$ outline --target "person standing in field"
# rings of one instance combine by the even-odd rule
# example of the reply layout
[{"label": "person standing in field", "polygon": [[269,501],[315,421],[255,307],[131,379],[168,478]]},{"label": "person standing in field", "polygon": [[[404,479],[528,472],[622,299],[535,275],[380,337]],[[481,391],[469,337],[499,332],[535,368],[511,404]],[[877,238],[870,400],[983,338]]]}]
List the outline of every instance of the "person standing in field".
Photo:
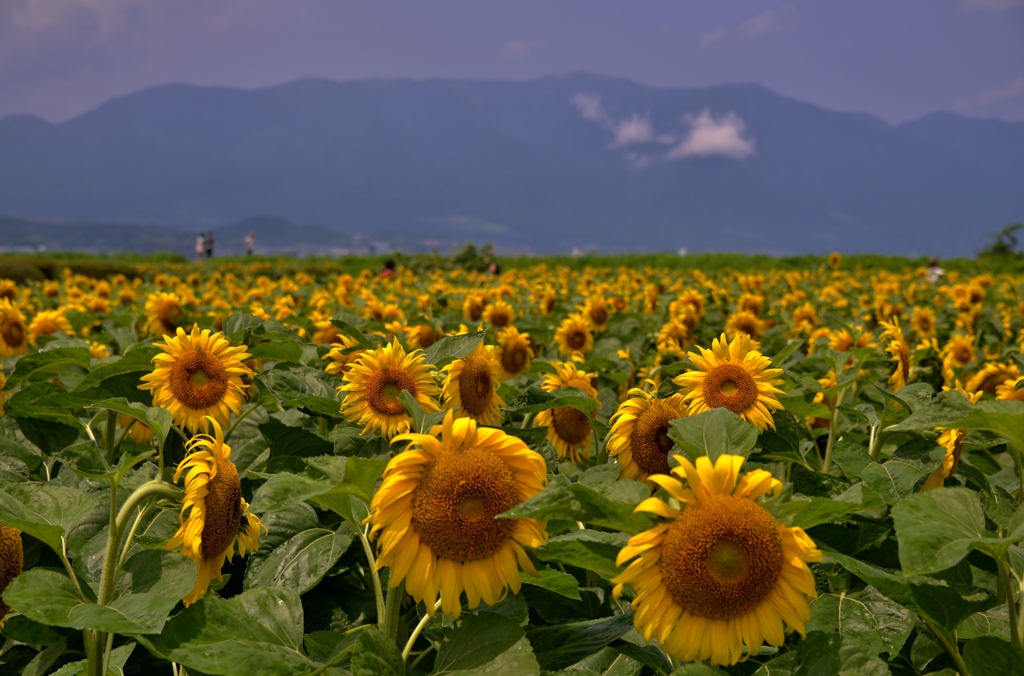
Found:
[{"label": "person standing in field", "polygon": [[207,259],[211,259],[214,255],[214,245],[215,247],[214,233],[211,231],[207,233],[205,240],[205,254]]},{"label": "person standing in field", "polygon": [[928,263],[928,270],[926,274],[926,278],[930,283],[935,284],[946,274],[944,269],[939,266],[938,261],[935,257],[930,257]]},{"label": "person standing in field", "polygon": [[206,238],[204,233],[199,233],[195,244],[196,262],[201,264],[203,261],[206,248]]},{"label": "person standing in field", "polygon": [[254,254],[254,232],[250,230],[244,239],[244,244],[247,256]]}]

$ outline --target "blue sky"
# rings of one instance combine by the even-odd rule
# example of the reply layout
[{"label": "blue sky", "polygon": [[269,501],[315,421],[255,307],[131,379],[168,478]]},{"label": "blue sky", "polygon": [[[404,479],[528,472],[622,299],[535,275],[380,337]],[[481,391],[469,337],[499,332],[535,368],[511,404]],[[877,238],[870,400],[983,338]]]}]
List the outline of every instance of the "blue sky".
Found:
[{"label": "blue sky", "polygon": [[0,0],[0,116],[30,112],[60,122],[112,98],[156,84],[175,82],[255,88],[311,76],[342,80],[376,77],[519,79],[580,70],[625,77],[657,86],[696,86],[735,82],[759,83],[785,95],[833,109],[869,112],[895,123],[938,110],[1018,121],[1024,120],[1024,0],[886,0],[769,2],[653,0],[518,0],[503,2],[471,0],[390,1],[306,0]]}]

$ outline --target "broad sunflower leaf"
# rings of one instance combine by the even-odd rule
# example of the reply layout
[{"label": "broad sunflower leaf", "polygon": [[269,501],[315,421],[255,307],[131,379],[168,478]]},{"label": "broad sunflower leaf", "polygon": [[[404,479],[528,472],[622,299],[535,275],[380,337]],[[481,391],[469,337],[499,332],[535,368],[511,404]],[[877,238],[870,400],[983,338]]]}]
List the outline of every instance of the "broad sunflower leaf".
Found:
[{"label": "broad sunflower leaf", "polygon": [[440,368],[448,363],[462,358],[470,354],[485,337],[486,332],[475,332],[464,334],[444,337],[430,345],[425,351],[425,362]]},{"label": "broad sunflower leaf", "polygon": [[321,456],[306,459],[306,470],[304,474],[279,473],[275,474],[248,473],[268,480],[258,488],[253,497],[252,508],[255,513],[278,511],[310,499],[329,509],[334,509],[334,503],[340,499],[345,502],[346,496],[355,496],[368,503],[372,497],[373,488],[388,462],[387,457],[360,458],[340,456]]},{"label": "broad sunflower leaf", "polygon": [[95,480],[113,480],[119,483],[125,474],[138,464],[153,456],[148,452],[133,456],[126,453],[120,456],[117,464],[111,467],[94,442],[90,441],[83,441],[68,447],[61,452],[58,457],[73,471],[83,477]]},{"label": "broad sunflower leaf", "polygon": [[914,627],[914,615],[910,610],[885,597],[870,585],[864,591],[840,595],[823,593],[811,606],[812,617],[806,624],[805,628],[808,632],[818,630],[825,632],[834,632],[857,641],[871,654],[886,652],[890,659],[899,653]]},{"label": "broad sunflower leaf", "polygon": [[1008,642],[990,636],[975,639],[968,642],[963,651],[964,662],[972,674],[983,674],[987,676],[1018,676],[1024,672],[1024,659]]},{"label": "broad sunflower leaf", "polygon": [[549,670],[557,670],[570,666],[619,639],[633,628],[633,619],[632,612],[584,622],[529,629],[526,633],[541,668]]},{"label": "broad sunflower leaf", "polygon": [[446,674],[483,667],[520,641],[526,632],[516,623],[509,619],[493,613],[485,613],[475,615],[467,615],[458,627],[447,636],[438,649],[434,670],[435,674]]},{"label": "broad sunflower leaf", "polygon": [[551,568],[538,569],[539,577],[534,577],[521,570],[521,579],[523,584],[530,585],[543,588],[570,599],[580,600],[579,586],[575,577]]},{"label": "broad sunflower leaf", "polygon": [[303,617],[301,600],[295,591],[284,588],[259,587],[226,600],[212,594],[173,617],[159,635],[147,635],[138,638],[154,655],[183,665],[188,669],[215,676],[252,676],[256,674],[308,674],[323,667],[302,653]]},{"label": "broad sunflower leaf", "polygon": [[550,392],[536,386],[531,386],[524,392],[508,403],[502,410],[508,413],[515,413],[524,414],[564,407],[574,408],[588,415],[592,414],[597,401],[578,388],[567,387]]},{"label": "broad sunflower leaf", "polygon": [[755,446],[758,438],[758,429],[727,409],[717,408],[692,417],[686,417],[673,420],[669,428],[668,435],[687,455],[692,462],[701,456],[707,456],[713,461],[723,454],[748,456]]},{"label": "broad sunflower leaf", "polygon": [[945,449],[928,440],[915,439],[898,449],[891,459],[884,463],[870,463],[860,471],[860,479],[883,498],[888,505],[895,505],[912,494],[918,482],[940,466],[945,456]]},{"label": "broad sunflower leaf", "polygon": [[99,365],[82,380],[75,389],[74,393],[85,393],[94,388],[101,387],[108,379],[125,374],[151,372],[154,368],[153,357],[163,351],[158,348],[144,345],[133,349],[114,361],[107,362]]},{"label": "broad sunflower leaf", "polygon": [[781,518],[792,517],[790,525],[806,529],[821,524],[838,520],[852,513],[876,509],[886,505],[879,495],[863,484],[858,483],[834,498],[795,496],[791,501],[781,505],[778,513]]},{"label": "broad sunflower leaf", "polygon": [[607,578],[617,575],[622,570],[614,564],[619,551],[628,542],[628,535],[623,533],[612,533],[589,530],[581,530],[569,534],[550,538],[547,544],[532,550],[539,560],[556,562],[593,571]]},{"label": "broad sunflower leaf", "polygon": [[969,640],[983,636],[993,636],[1009,642],[1011,636],[1010,632],[1008,611],[1004,603],[987,611],[975,613],[964,620],[957,628],[957,638]]},{"label": "broad sunflower leaf", "polygon": [[322,437],[302,428],[285,425],[275,418],[271,418],[266,422],[261,424],[257,427],[266,440],[271,450],[271,458],[289,456],[306,458],[316,456],[330,455],[333,451],[333,444]]},{"label": "broad sunflower leaf", "polygon": [[11,458],[15,458],[23,462],[30,471],[36,470],[42,464],[42,457],[37,450],[31,449],[25,446],[9,436],[5,434],[0,433],[0,457]]},{"label": "broad sunflower leaf", "polygon": [[[122,676],[124,673],[124,668],[128,660],[137,644],[133,641],[110,651],[109,668],[108,674],[113,674],[116,676]],[[52,676],[77,676],[88,673],[88,660],[82,660],[65,665],[60,669],[52,674]]]},{"label": "broad sunflower leaf", "polygon": [[624,638],[618,639],[611,643],[610,647],[616,650],[621,654],[649,668],[658,674],[670,674],[672,670],[672,664],[662,650],[654,645],[645,645],[641,636],[634,631],[626,634]]},{"label": "broad sunflower leaf", "polygon": [[941,392],[928,406],[921,408],[897,425],[890,427],[888,431],[932,430],[937,427],[968,430],[988,430],[1004,438],[1020,451],[1024,451],[1024,426],[1020,422],[1024,417],[1024,402],[1016,401],[1002,401],[984,400],[973,405],[957,391]]},{"label": "broad sunflower leaf", "polygon": [[88,513],[99,504],[102,494],[87,493],[79,489],[50,484],[28,483],[16,483],[0,481],[0,523],[15,527],[40,540],[57,552],[61,551],[61,539]]},{"label": "broad sunflower leaf", "polygon": [[799,644],[796,661],[797,665],[792,676],[889,676],[890,671],[886,663],[875,654],[868,651],[857,641],[837,633],[817,631],[809,631],[806,639]]},{"label": "broad sunflower leaf", "polygon": [[302,594],[315,587],[351,544],[356,535],[348,522],[342,521],[337,530],[315,527],[297,533],[273,549],[264,557],[249,562],[244,583],[246,589],[262,586],[291,588]]},{"label": "broad sunflower leaf", "polygon": [[[634,514],[633,510],[637,503],[647,496],[631,489],[631,485],[639,482],[614,482],[571,483],[563,476],[555,476],[542,492],[502,514],[502,518],[533,518],[543,520],[572,520],[631,533],[637,533],[650,527],[655,521],[645,513]],[[642,484],[638,484],[643,491],[648,491]]]},{"label": "broad sunflower leaf", "polygon": [[173,423],[171,415],[167,410],[161,407],[150,407],[121,398],[122,399],[108,399],[90,404],[88,408],[95,408],[115,411],[115,412],[131,416],[153,430],[154,437],[162,448]]},{"label": "broad sunflower leaf", "polygon": [[359,632],[358,637],[350,649],[346,651],[350,658],[350,669],[353,676],[405,676],[405,666],[399,650],[394,641],[389,639],[373,626]]},{"label": "broad sunflower leaf", "polygon": [[311,397],[335,400],[336,393],[336,387],[341,383],[341,379],[311,367],[292,363],[280,363],[273,368],[258,375],[257,379],[263,382],[284,405],[292,405],[288,402],[303,400]]},{"label": "broad sunflower leaf", "polygon": [[27,354],[19,359],[12,374],[8,378],[6,387],[11,389],[23,383],[48,380],[59,374],[61,370],[70,366],[76,366],[88,371],[90,367],[90,358],[89,349],[84,347],[62,347],[49,350]]},{"label": "broad sunflower leaf", "polygon": [[69,395],[59,386],[50,382],[28,384],[13,395],[7,403],[7,413],[14,418],[25,437],[43,451],[50,454],[58,452],[76,441],[85,428],[72,412],[83,405],[73,395]]}]

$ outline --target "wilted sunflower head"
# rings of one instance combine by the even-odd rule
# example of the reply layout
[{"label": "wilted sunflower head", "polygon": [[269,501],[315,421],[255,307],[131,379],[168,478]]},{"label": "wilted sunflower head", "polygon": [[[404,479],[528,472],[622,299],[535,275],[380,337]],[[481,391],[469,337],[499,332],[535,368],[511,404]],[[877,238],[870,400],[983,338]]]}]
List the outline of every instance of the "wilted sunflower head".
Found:
[{"label": "wilted sunflower head", "polygon": [[483,320],[498,328],[502,328],[510,326],[515,322],[515,314],[511,305],[503,300],[498,300],[488,304],[483,313]]},{"label": "wilted sunflower head", "polygon": [[618,566],[636,558],[623,573],[613,579],[615,596],[621,596],[627,583],[634,589],[634,624],[647,641],[654,635],[666,652],[681,661],[710,660],[713,665],[733,665],[746,654],[756,654],[764,642],[780,647],[788,630],[804,633],[804,623],[811,617],[807,599],[817,597],[814,578],[806,563],[823,559],[820,551],[802,530],[782,525],[756,500],[768,494],[779,496],[783,485],[764,470],[754,470],[741,478],[739,473],[745,459],[741,456],[722,455],[713,463],[708,457],[698,457],[695,464],[680,454],[680,466],[672,469],[673,476],[655,475],[650,478],[683,507],[679,509],[655,496],[640,503],[635,511],[657,514],[671,521],[632,537],[616,558]]},{"label": "wilted sunflower head", "polygon": [[507,589],[517,594],[521,586],[520,568],[532,576],[537,574],[523,547],[536,547],[548,541],[544,522],[528,519],[503,519],[498,516],[542,491],[547,478],[544,459],[518,439],[494,428],[481,428],[470,418],[456,419],[450,411],[442,424],[434,427],[429,434],[406,434],[396,437],[395,442],[410,441],[411,445],[388,463],[381,486],[371,501],[372,534],[381,533],[376,568],[391,567],[390,586],[395,587],[404,580],[406,590],[432,614],[439,593],[443,612],[459,617],[462,609],[461,596],[464,591],[469,609],[476,608],[482,600],[491,606],[503,597]]},{"label": "wilted sunflower head", "polygon": [[514,327],[509,327],[499,333],[497,340],[500,350],[500,380],[507,380],[513,378],[526,371],[530,366],[534,353],[530,343],[531,338],[529,333],[521,333]]},{"label": "wilted sunflower head", "polygon": [[583,316],[578,314],[571,314],[563,320],[556,331],[555,338],[560,354],[570,355],[575,352],[586,353],[590,352],[594,345],[593,334],[589,324]]},{"label": "wilted sunflower head", "polygon": [[445,369],[448,373],[443,383],[442,393],[445,407],[456,411],[456,417],[469,417],[482,424],[491,425],[498,424],[501,419],[500,408],[505,405],[497,393],[497,388],[500,383],[500,364],[497,350],[494,346],[486,345],[481,341],[470,354],[447,365]]},{"label": "wilted sunflower head", "polygon": [[724,335],[713,341],[711,350],[698,347],[699,353],[689,352],[690,359],[699,370],[684,373],[676,377],[673,382],[683,388],[690,416],[715,408],[726,408],[761,429],[774,428],[774,422],[770,411],[783,408],[776,397],[784,392],[775,387],[783,382],[776,378],[783,373],[781,369],[771,367],[771,359],[752,349],[749,335],[739,334],[729,343]]},{"label": "wilted sunflower head", "polygon": [[386,439],[409,431],[411,419],[399,397],[405,390],[420,403],[424,411],[431,412],[439,410],[435,398],[440,392],[432,373],[433,366],[425,363],[425,357],[421,350],[415,350],[407,354],[396,338],[389,344],[362,352],[344,375],[344,384],[337,389],[345,397],[341,405],[341,412],[348,420],[363,426],[363,433],[380,432]]},{"label": "wilted sunflower head", "polygon": [[155,370],[142,377],[141,389],[152,390],[154,405],[167,408],[177,425],[197,432],[201,427],[203,418],[208,416],[221,425],[227,425],[232,413],[239,414],[246,398],[243,378],[255,375],[243,362],[250,357],[243,346],[233,347],[221,333],[211,334],[209,329],[201,330],[195,325],[189,335],[179,326],[176,336],[165,338],[164,342],[155,344],[163,351],[154,357]]},{"label": "wilted sunflower head", "polygon": [[28,335],[25,323],[25,319],[19,307],[8,299],[0,299],[0,358],[4,358],[27,352],[28,346]]},{"label": "wilted sunflower head", "polygon": [[182,300],[177,294],[159,291],[149,295],[146,301],[145,308],[147,319],[146,329],[149,334],[157,337],[174,334],[185,316]]},{"label": "wilted sunflower head", "polygon": [[183,600],[187,607],[205,596],[212,579],[222,580],[222,566],[232,559],[236,541],[240,555],[258,549],[261,531],[267,531],[256,515],[245,515],[248,505],[242,497],[240,479],[236,467],[230,458],[231,448],[225,444],[222,427],[211,417],[203,419],[213,429],[214,435],[202,434],[193,437],[187,446],[187,455],[177,468],[174,478],[175,483],[185,474],[185,494],[181,510],[181,526],[164,547],[168,550],[180,548],[182,554],[197,563],[197,580],[193,589]]},{"label": "wilted sunflower head", "polygon": [[668,435],[672,421],[686,416],[687,408],[681,395],[676,394],[664,399],[658,399],[644,389],[634,388],[628,392],[628,397],[609,420],[612,424],[607,443],[609,456],[615,457],[621,467],[620,474],[622,478],[643,481],[653,474],[668,474],[670,470],[668,458],[675,445]]}]

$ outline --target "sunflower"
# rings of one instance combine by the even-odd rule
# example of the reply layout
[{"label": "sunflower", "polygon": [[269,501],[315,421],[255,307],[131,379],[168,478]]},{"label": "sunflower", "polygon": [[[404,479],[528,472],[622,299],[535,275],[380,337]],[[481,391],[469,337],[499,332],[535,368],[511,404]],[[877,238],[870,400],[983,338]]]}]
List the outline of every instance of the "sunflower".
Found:
[{"label": "sunflower", "polygon": [[442,425],[435,426],[429,434],[403,434],[394,441],[411,441],[410,448],[398,454],[388,463],[381,486],[371,501],[371,535],[381,532],[376,568],[390,567],[389,587],[397,587],[404,579],[406,590],[432,614],[439,593],[443,612],[459,618],[464,590],[469,609],[475,609],[482,600],[490,606],[502,599],[509,589],[515,595],[521,588],[520,568],[532,576],[538,575],[523,547],[536,547],[548,541],[544,522],[531,519],[504,519],[496,517],[542,491],[546,481],[546,467],[542,456],[528,448],[523,441],[498,429],[478,427],[474,419],[457,419],[449,411]]},{"label": "sunflower", "polygon": [[604,299],[600,297],[591,297],[584,305],[581,309],[582,316],[588,321],[592,330],[596,333],[602,333],[607,330],[609,315],[608,307]]},{"label": "sunflower", "polygon": [[656,341],[658,355],[669,356],[674,355],[679,359],[685,358],[686,347],[693,343],[689,329],[685,323],[677,319],[672,319],[665,323],[659,331]]},{"label": "sunflower", "polygon": [[[946,449],[942,464],[929,475],[922,487],[921,491],[944,487],[944,480],[953,475],[958,467],[962,451],[963,441],[969,431],[954,429],[939,429],[940,434],[937,440],[938,444]],[[956,382],[955,389],[973,404],[981,398],[982,392],[971,393],[963,388],[960,383]],[[944,391],[950,391],[949,387],[944,387]]]},{"label": "sunflower", "polygon": [[417,348],[428,348],[442,336],[431,324],[420,324],[407,327],[406,331],[408,336],[407,341],[410,347]]},{"label": "sunflower", "polygon": [[380,432],[386,439],[410,430],[411,419],[399,398],[402,391],[408,391],[419,403],[425,412],[438,411],[438,406],[434,398],[440,391],[431,372],[433,366],[424,363],[425,357],[421,350],[415,350],[407,354],[395,338],[391,343],[363,352],[344,375],[344,384],[338,388],[339,393],[346,394],[340,408],[346,419],[363,426],[363,433]]},{"label": "sunflower", "polygon": [[976,353],[974,346],[974,340],[973,336],[958,334],[950,337],[948,341],[942,348],[942,354],[944,359],[944,363],[948,363],[950,367],[962,368],[975,359]]},{"label": "sunflower", "polygon": [[88,341],[90,352],[90,358],[100,360],[108,358],[111,355],[109,346],[95,341]]},{"label": "sunflower", "polygon": [[895,370],[888,380],[894,394],[905,387],[908,381],[912,364],[910,350],[898,322],[894,321],[891,323],[883,321],[879,324],[884,330],[880,336],[890,339],[885,350],[890,356],[891,360],[896,366]]},{"label": "sunflower", "polygon": [[765,301],[764,295],[756,294],[750,294],[748,293],[741,296],[737,304],[738,309],[752,314],[759,317],[762,313]]},{"label": "sunflower", "polygon": [[834,270],[839,268],[842,261],[842,257],[840,253],[836,252],[833,252],[829,254],[827,261],[829,267]]},{"label": "sunflower", "polygon": [[174,334],[185,314],[180,297],[174,293],[156,292],[148,296],[145,305],[145,309],[147,318],[146,329],[149,334],[157,337]]},{"label": "sunflower", "polygon": [[117,417],[117,424],[125,429],[131,429],[130,435],[133,443],[137,445],[145,445],[150,443],[153,435],[151,428],[129,415],[125,414]]},{"label": "sunflower", "polygon": [[243,363],[249,356],[244,346],[232,347],[222,333],[211,334],[209,329],[201,330],[194,325],[189,335],[180,326],[175,337],[165,337],[164,342],[156,344],[163,352],[154,356],[155,371],[142,377],[139,389],[152,390],[154,405],[168,409],[177,425],[196,432],[201,429],[203,417],[210,417],[223,426],[228,424],[231,413],[239,414],[246,399],[243,377],[253,377],[253,371]]},{"label": "sunflower", "polygon": [[911,325],[915,333],[921,341],[925,341],[935,336],[936,330],[936,319],[934,311],[928,307],[919,307],[915,306],[911,316]]},{"label": "sunflower", "polygon": [[668,456],[675,444],[667,435],[672,420],[687,416],[687,410],[682,395],[676,394],[664,399],[658,399],[643,389],[635,388],[629,390],[627,399],[619,407],[610,420],[612,424],[607,443],[609,456],[615,457],[620,465],[620,478],[644,481],[652,474],[669,474]]},{"label": "sunflower", "polygon": [[515,322],[515,313],[511,305],[503,300],[498,300],[487,305],[483,312],[482,316],[483,320],[498,328],[502,328],[510,326]]},{"label": "sunflower", "polygon": [[684,505],[680,511],[656,496],[642,501],[635,511],[652,513],[672,520],[632,537],[616,558],[618,566],[635,559],[624,572],[613,579],[615,597],[621,596],[627,583],[637,592],[632,602],[635,628],[648,640],[655,636],[665,651],[680,661],[710,660],[712,665],[731,665],[758,652],[763,643],[781,647],[789,630],[804,634],[804,624],[811,616],[807,599],[817,597],[814,577],[806,563],[823,560],[821,553],[802,529],[783,525],[756,500],[767,494],[781,495],[782,484],[763,469],[738,477],[745,458],[734,455],[720,455],[714,465],[708,457],[697,458],[696,466],[680,455],[680,465],[671,471],[688,482],[686,488],[673,476],[655,475],[651,479]]},{"label": "sunflower", "polygon": [[24,316],[18,306],[6,298],[2,298],[0,302],[0,358],[5,358],[27,352],[28,346],[26,325]]},{"label": "sunflower", "polygon": [[759,338],[763,324],[756,314],[745,310],[741,310],[731,314],[728,319],[725,326],[725,331],[727,335],[734,338],[740,335],[744,335],[755,340]]},{"label": "sunflower", "polygon": [[17,284],[13,280],[4,278],[6,279],[0,279],[0,299],[3,299],[13,301],[17,299],[18,291]]},{"label": "sunflower", "polygon": [[214,435],[198,434],[188,443],[186,456],[179,465],[174,476],[175,483],[187,471],[179,529],[165,545],[166,550],[180,549],[181,554],[193,560],[197,566],[197,580],[193,589],[183,600],[186,607],[204,598],[212,579],[223,581],[222,568],[225,562],[231,560],[236,542],[241,556],[258,549],[261,531],[268,531],[256,515],[245,515],[248,505],[242,497],[240,480],[237,469],[230,459],[231,447],[225,444],[222,427],[210,416],[206,420],[213,427]]},{"label": "sunflower", "polygon": [[2,629],[7,615],[12,609],[3,602],[2,595],[10,583],[21,573],[24,563],[23,546],[19,530],[13,527],[0,524],[0,629]]},{"label": "sunflower", "polygon": [[683,388],[690,415],[696,415],[713,408],[726,408],[761,429],[775,428],[770,409],[775,410],[783,408],[775,396],[784,393],[775,386],[782,383],[775,377],[782,374],[782,369],[770,368],[771,360],[750,347],[750,336],[739,334],[728,344],[724,334],[713,341],[711,350],[698,347],[699,353],[690,352],[689,357],[699,370],[686,372],[676,377],[673,382]]},{"label": "sunflower", "polygon": [[[577,465],[590,457],[591,433],[590,420],[586,414],[572,407],[559,407],[538,412],[534,421],[536,427],[549,427],[547,438],[555,447],[560,459],[567,459]],[[593,387],[591,379],[596,377],[596,373],[587,373],[579,369],[574,362],[552,362],[556,373],[544,375],[541,387],[549,392],[568,387],[578,388],[597,401],[597,390]]]},{"label": "sunflower", "polygon": [[556,301],[556,297],[555,292],[549,289],[540,294],[538,302],[538,310],[542,316],[549,316],[553,313]]},{"label": "sunflower", "polygon": [[1018,383],[1024,381],[1024,377],[1005,381],[997,387],[996,394],[996,399],[1008,401],[1011,400],[1024,401],[1024,388],[1019,389],[1015,389]]},{"label": "sunflower", "polygon": [[447,365],[444,369],[448,373],[443,383],[443,396],[446,408],[452,409],[460,407],[455,416],[462,417],[467,416],[484,425],[498,425],[501,420],[500,408],[505,404],[496,392],[500,379],[499,375],[501,368],[496,348],[481,341],[470,354]]},{"label": "sunflower", "polygon": [[515,377],[526,371],[530,366],[534,352],[530,344],[531,336],[527,333],[521,333],[514,327],[508,327],[499,333],[497,341],[501,351],[500,356],[500,380],[504,381]]},{"label": "sunflower", "polygon": [[327,361],[325,372],[333,374],[343,374],[349,370],[362,353],[362,350],[355,350],[351,352],[345,353],[346,350],[355,347],[359,344],[355,339],[345,334],[339,334],[329,351],[321,358]]},{"label": "sunflower", "polygon": [[338,343],[342,334],[340,330],[333,325],[330,320],[321,320],[313,322],[315,330],[311,342],[318,345]]},{"label": "sunflower", "polygon": [[996,362],[987,364],[966,383],[966,390],[972,392],[981,392],[995,395],[999,387],[1006,382],[1014,383],[1020,375],[1019,369],[1014,363],[1000,363]]},{"label": "sunflower", "polygon": [[462,307],[463,316],[473,322],[479,321],[482,317],[487,300],[480,296],[474,294],[470,294],[465,297]]},{"label": "sunflower", "polygon": [[571,314],[561,322],[556,332],[555,337],[559,353],[569,355],[575,352],[587,353],[593,349],[594,344],[593,335],[588,322],[581,314]]},{"label": "sunflower", "polygon": [[37,313],[33,318],[28,326],[29,340],[34,344],[41,335],[53,334],[59,332],[65,333],[69,335],[73,335],[74,331],[70,323],[65,316],[63,310],[45,310]]}]

